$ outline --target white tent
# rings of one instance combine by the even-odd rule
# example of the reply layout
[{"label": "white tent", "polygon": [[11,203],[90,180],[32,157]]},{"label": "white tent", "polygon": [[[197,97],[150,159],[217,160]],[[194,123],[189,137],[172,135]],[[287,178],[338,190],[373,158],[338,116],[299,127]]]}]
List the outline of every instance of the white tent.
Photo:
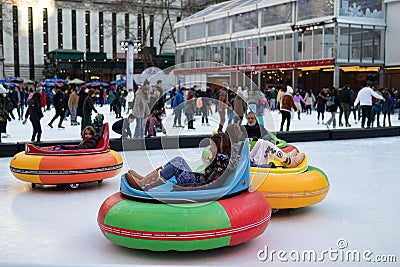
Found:
[{"label": "white tent", "polygon": [[77,78],[74,79],[68,82],[68,84],[83,84],[86,82],[84,81],[83,81]]}]

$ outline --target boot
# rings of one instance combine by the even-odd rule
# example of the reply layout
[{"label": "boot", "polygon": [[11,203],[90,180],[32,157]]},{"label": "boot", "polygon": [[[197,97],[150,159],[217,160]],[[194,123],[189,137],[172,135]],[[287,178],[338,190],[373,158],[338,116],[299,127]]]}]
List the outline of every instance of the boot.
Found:
[{"label": "boot", "polygon": [[304,160],[305,156],[304,152],[292,157],[287,157],[286,161],[283,163],[285,168],[292,168],[296,167]]},{"label": "boot", "polygon": [[41,142],[41,133],[38,133],[37,136],[37,142]]},{"label": "boot", "polygon": [[149,189],[165,183],[163,179],[162,180],[159,174],[160,167],[155,170],[154,170],[144,177],[139,175],[135,171],[131,170],[127,172],[125,176],[129,185],[133,188],[137,190],[145,191]]}]

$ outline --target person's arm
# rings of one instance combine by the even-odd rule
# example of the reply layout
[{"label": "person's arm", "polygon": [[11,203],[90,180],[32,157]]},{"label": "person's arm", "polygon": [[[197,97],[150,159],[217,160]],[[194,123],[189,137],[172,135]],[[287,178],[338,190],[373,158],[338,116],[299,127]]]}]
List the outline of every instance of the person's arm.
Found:
[{"label": "person's arm", "polygon": [[377,93],[371,89],[371,93],[375,98],[385,101],[385,100],[382,95],[381,95]]},{"label": "person's arm", "polygon": [[79,149],[79,146],[77,145],[60,145],[58,148],[62,150],[75,150]]},{"label": "person's arm", "polygon": [[99,135],[96,134],[96,135],[82,143],[83,144],[78,145],[78,149],[91,149],[96,148],[96,146],[100,138],[99,139]]},{"label": "person's arm", "polygon": [[354,107],[357,106],[360,100],[359,97],[359,96],[358,94],[355,100],[353,105]]},{"label": "person's arm", "polygon": [[95,113],[99,113],[98,112],[95,107],[94,104],[93,98],[91,97],[90,105],[91,105],[92,110],[96,111],[95,112]]}]

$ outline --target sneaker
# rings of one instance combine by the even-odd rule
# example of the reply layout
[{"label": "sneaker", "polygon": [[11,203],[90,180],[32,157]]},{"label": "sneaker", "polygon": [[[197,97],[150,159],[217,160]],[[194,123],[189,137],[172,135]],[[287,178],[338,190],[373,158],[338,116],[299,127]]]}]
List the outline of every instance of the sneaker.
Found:
[{"label": "sneaker", "polygon": [[64,129],[65,127],[61,125],[59,125],[58,128]]},{"label": "sneaker", "polygon": [[300,164],[301,164],[305,157],[305,153],[301,153],[297,155],[290,158],[290,163],[286,165],[284,166],[288,168],[292,168],[296,167]]}]

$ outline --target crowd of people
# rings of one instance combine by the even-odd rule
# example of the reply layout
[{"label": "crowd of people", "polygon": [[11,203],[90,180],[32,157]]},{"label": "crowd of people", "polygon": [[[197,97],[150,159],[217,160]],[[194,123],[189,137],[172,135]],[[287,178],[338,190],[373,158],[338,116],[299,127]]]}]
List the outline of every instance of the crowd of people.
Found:
[{"label": "crowd of people", "polygon": [[[54,112],[52,119],[44,124],[53,129],[57,120],[57,127],[61,129],[65,128],[65,121],[69,118],[71,127],[80,126],[80,133],[85,127],[93,124],[92,117],[93,113],[98,113],[97,106],[109,105],[109,110],[119,119],[113,129],[123,137],[134,138],[151,137],[155,136],[160,132],[167,134],[167,130],[163,123],[167,106],[173,110],[173,128],[186,127],[193,130],[200,126],[200,122],[196,122],[196,116],[201,116],[201,126],[210,126],[209,116],[215,113],[219,116],[218,132],[223,132],[224,127],[233,123],[241,125],[245,116],[250,112],[254,113],[258,124],[264,125],[264,114],[267,109],[272,111],[279,110],[281,116],[280,131],[290,131],[290,124],[293,119],[301,120],[302,114],[309,116],[316,110],[316,124],[322,123],[328,127],[351,127],[349,120],[350,116],[354,116],[355,123],[361,120],[361,128],[392,126],[390,116],[398,106],[399,90],[381,89],[366,84],[358,93],[348,85],[341,88],[324,88],[315,95],[312,90],[284,86],[255,92],[250,90],[246,87],[236,86],[231,87],[225,82],[215,89],[207,87],[198,88],[195,84],[189,88],[178,86],[168,90],[163,87],[161,79],[153,86],[146,80],[140,87],[127,89],[121,86],[113,88],[75,86],[63,88],[37,86],[34,90],[16,87],[7,91],[1,86],[0,91],[0,130],[3,137],[7,137],[7,121],[16,120],[30,121],[33,128],[31,142],[40,142],[42,133],[42,120],[44,112]],[[135,120],[135,128],[132,134],[129,125]],[[326,120],[325,116],[326,112],[330,114],[330,118]],[[381,114],[383,114],[383,120],[381,124]]]}]

